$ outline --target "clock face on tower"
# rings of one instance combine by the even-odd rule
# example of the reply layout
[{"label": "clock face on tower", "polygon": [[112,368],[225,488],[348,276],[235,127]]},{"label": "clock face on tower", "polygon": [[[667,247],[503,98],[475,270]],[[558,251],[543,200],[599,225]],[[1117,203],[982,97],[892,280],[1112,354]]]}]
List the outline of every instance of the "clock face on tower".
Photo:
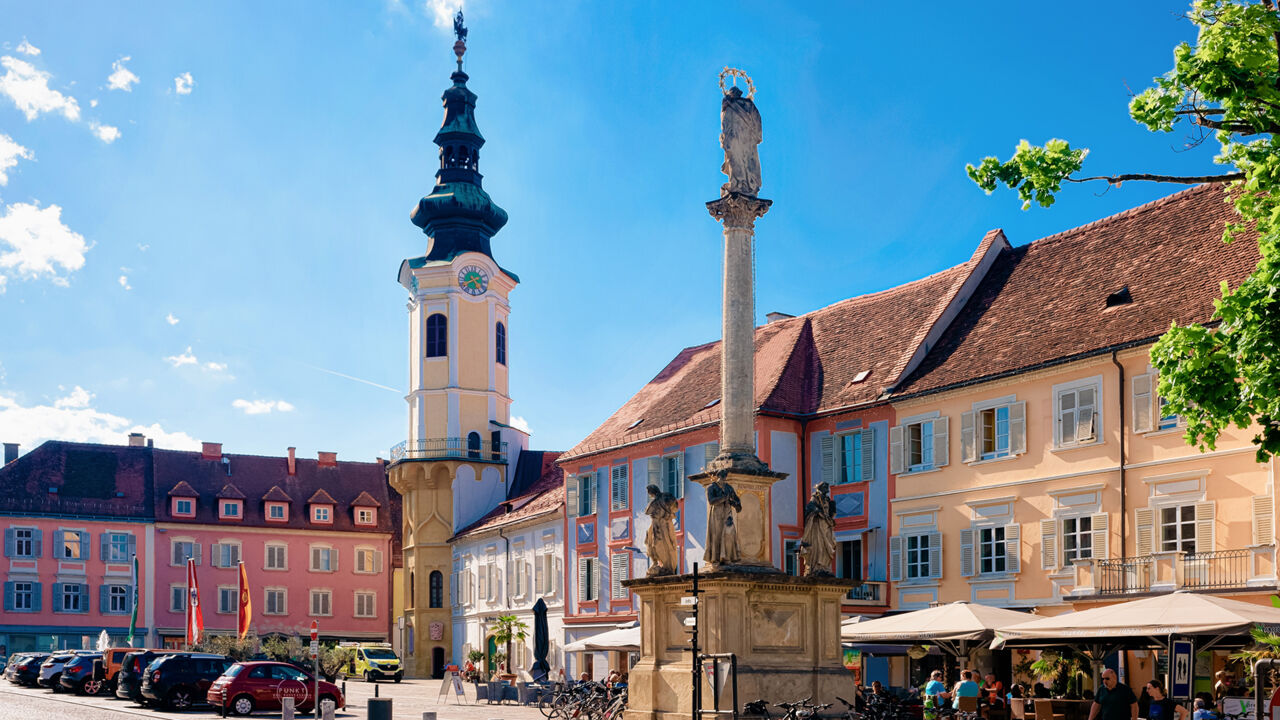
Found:
[{"label": "clock face on tower", "polygon": [[486,291],[489,278],[487,273],[483,268],[476,266],[466,266],[459,271],[458,276],[458,283],[460,288],[467,293],[476,296],[483,295]]}]

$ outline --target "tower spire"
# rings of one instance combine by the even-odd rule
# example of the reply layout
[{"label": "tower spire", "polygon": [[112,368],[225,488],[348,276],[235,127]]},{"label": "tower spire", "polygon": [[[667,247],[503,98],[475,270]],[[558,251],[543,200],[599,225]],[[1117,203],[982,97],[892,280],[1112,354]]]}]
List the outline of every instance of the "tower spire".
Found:
[{"label": "tower spire", "polygon": [[411,221],[432,239],[426,260],[449,260],[463,252],[476,251],[492,257],[490,240],[508,221],[507,213],[493,201],[482,188],[482,176],[479,170],[479,151],[485,142],[475,121],[474,110],[477,97],[466,85],[470,77],[462,70],[468,32],[460,10],[454,18],[455,41],[453,51],[457,59],[457,68],[451,75],[452,85],[443,94],[444,117],[442,126],[432,141],[439,147],[439,167],[435,174],[437,182],[430,194],[421,199],[411,215]]}]

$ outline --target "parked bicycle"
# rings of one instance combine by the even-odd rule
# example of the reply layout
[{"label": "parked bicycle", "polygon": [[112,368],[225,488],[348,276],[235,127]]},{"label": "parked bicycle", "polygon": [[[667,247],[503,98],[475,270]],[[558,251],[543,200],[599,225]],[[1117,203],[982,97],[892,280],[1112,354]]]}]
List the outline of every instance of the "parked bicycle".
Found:
[{"label": "parked bicycle", "polygon": [[[790,703],[785,702],[773,704],[773,707],[784,709],[785,713],[779,720],[808,720],[815,717],[823,710],[833,706],[829,704],[817,704],[812,702],[812,696]],[[771,718],[768,701],[758,700],[745,703],[743,715],[747,717],[756,717]]]}]

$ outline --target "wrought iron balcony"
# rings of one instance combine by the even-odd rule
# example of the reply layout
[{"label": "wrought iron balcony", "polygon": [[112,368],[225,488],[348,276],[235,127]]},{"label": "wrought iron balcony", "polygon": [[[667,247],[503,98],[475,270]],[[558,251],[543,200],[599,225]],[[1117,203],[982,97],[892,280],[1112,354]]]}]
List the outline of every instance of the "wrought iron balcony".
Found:
[{"label": "wrought iron balcony", "polygon": [[407,459],[456,459],[505,464],[508,460],[508,442],[499,443],[483,442],[478,445],[468,443],[467,438],[437,438],[402,442],[390,448],[390,461],[395,462]]},{"label": "wrought iron balcony", "polygon": [[863,581],[861,585],[853,588],[846,594],[843,604],[848,605],[881,606],[886,604],[887,592],[887,583],[883,581]]},{"label": "wrought iron balcony", "polygon": [[1198,553],[1170,551],[1132,558],[1096,560],[1075,560],[1075,585],[1071,597],[1125,595],[1168,592],[1177,590],[1210,591],[1268,587],[1277,586],[1275,546],[1267,545],[1247,548]]}]

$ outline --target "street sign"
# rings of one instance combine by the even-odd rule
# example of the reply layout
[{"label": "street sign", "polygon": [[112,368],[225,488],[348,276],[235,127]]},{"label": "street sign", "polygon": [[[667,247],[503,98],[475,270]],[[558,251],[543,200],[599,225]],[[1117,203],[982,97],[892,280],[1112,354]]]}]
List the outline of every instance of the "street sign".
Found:
[{"label": "street sign", "polygon": [[685,596],[680,598],[680,606],[692,606],[698,604],[698,600],[696,596]]},{"label": "street sign", "polygon": [[1179,699],[1190,698],[1192,693],[1193,660],[1192,645],[1191,641],[1179,640],[1172,643],[1170,675],[1170,696]]},{"label": "street sign", "polygon": [[691,627],[695,626],[697,622],[696,618],[691,616],[684,619],[682,623],[686,626]]},{"label": "street sign", "polygon": [[309,651],[310,657],[314,659],[318,657],[319,649],[319,644],[317,640],[311,640],[309,647]]},{"label": "street sign", "polygon": [[310,627],[310,639],[313,644],[318,640],[318,625],[317,621],[313,620]]}]

